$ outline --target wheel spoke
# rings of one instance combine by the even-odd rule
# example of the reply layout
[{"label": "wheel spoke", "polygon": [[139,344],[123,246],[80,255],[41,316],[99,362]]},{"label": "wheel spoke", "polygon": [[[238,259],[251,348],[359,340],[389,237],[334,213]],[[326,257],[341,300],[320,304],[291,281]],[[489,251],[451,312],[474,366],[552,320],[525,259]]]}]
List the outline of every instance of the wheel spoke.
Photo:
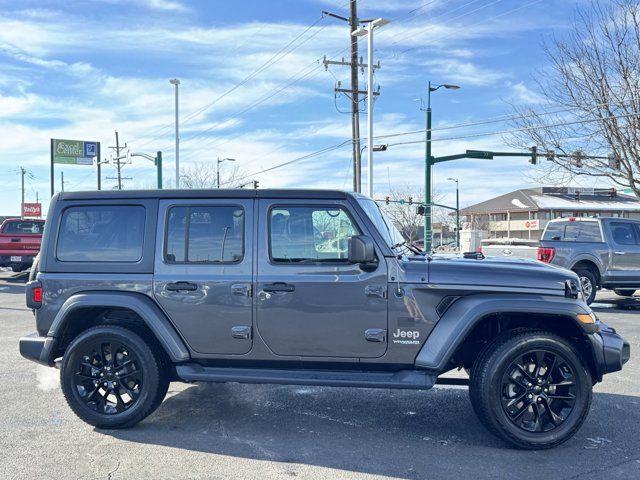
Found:
[{"label": "wheel spoke", "polygon": [[549,399],[568,400],[575,400],[575,398],[574,396],[569,394],[567,395],[548,394],[547,396]]},{"label": "wheel spoke", "polygon": [[508,408],[518,403],[523,400],[526,396],[526,392],[523,393],[517,397],[511,398],[512,399],[507,398],[504,400],[509,400],[505,407]]},{"label": "wheel spoke", "polygon": [[135,374],[138,374],[140,371],[136,369],[123,375],[120,375],[118,378],[121,380]]},{"label": "wheel spoke", "polygon": [[546,412],[549,415],[554,426],[557,426],[562,423],[564,419],[551,410],[549,403],[547,399],[543,399],[542,402]]},{"label": "wheel spoke", "polygon": [[553,355],[551,364],[547,369],[544,376],[544,380],[547,381],[551,379],[552,372],[555,367],[557,360],[557,356]]},{"label": "wheel spoke", "polygon": [[534,431],[537,432],[542,430],[542,426],[540,420],[540,412],[539,407],[537,403],[532,403],[533,411],[535,419],[535,427]]},{"label": "wheel spoke", "polygon": [[574,386],[574,382],[571,380],[563,380],[563,381],[555,383],[549,383],[549,386],[555,387],[560,386]]},{"label": "wheel spoke", "polygon": [[128,360],[127,360],[123,363],[121,365],[115,366],[114,370],[117,371],[119,371],[129,365],[133,364],[134,362],[134,361],[130,359]]},{"label": "wheel spoke", "polygon": [[123,383],[120,383],[120,385],[125,392],[126,393],[134,400],[138,397],[139,393],[137,393],[132,390],[127,386]]},{"label": "wheel spoke", "polygon": [[535,358],[535,362],[536,368],[534,375],[534,378],[538,378],[540,375],[540,371],[544,363],[545,352],[544,351],[537,350],[534,354]]},{"label": "wheel spoke", "polygon": [[513,365],[514,366],[521,372],[526,379],[531,380],[533,380],[532,379],[529,373],[524,368],[524,367],[519,364],[514,362]]}]

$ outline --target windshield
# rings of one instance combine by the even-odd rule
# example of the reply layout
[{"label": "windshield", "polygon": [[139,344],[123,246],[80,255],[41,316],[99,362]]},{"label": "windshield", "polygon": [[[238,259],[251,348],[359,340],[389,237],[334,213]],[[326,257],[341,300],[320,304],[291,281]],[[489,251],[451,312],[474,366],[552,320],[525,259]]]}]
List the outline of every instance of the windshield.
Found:
[{"label": "windshield", "polygon": [[405,241],[405,239],[392,222],[382,211],[378,205],[372,200],[368,198],[358,198],[358,202],[365,211],[387,243],[391,247]]}]

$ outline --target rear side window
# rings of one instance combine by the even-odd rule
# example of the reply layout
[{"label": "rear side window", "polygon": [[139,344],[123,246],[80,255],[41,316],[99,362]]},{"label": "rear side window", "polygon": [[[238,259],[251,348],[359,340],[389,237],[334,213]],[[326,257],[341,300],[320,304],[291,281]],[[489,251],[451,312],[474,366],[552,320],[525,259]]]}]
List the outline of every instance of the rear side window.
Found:
[{"label": "rear side window", "polygon": [[31,234],[42,235],[44,227],[44,222],[26,221],[12,221],[4,224],[1,233],[5,234],[20,235]]},{"label": "rear side window", "polygon": [[84,206],[70,207],[64,210],[58,237],[56,255],[58,260],[64,262],[138,262],[142,258],[145,224],[145,210],[143,206],[125,205],[113,205],[95,206]]},{"label": "rear side window", "polygon": [[553,222],[549,223],[541,240],[554,241],[587,242],[602,242],[600,228],[598,222],[588,221],[564,221],[560,222]]},{"label": "rear side window", "polygon": [[610,225],[611,232],[614,242],[620,245],[634,245],[638,243],[638,239],[636,237],[636,233],[634,227],[632,223],[624,222],[611,222]]},{"label": "rear side window", "polygon": [[242,261],[244,254],[244,225],[245,221],[244,210],[238,206],[176,206],[170,208],[167,216],[165,249],[164,258],[166,263],[189,263],[200,264],[223,263],[236,263]]}]

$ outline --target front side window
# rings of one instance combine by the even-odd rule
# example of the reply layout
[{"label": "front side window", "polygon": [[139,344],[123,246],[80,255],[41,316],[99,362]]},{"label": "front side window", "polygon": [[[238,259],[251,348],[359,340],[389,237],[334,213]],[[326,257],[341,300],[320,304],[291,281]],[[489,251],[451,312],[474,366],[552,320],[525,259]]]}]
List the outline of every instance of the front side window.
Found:
[{"label": "front side window", "polygon": [[236,263],[242,261],[244,244],[244,210],[237,206],[176,206],[169,209],[166,227],[165,262],[170,263]]},{"label": "front side window", "polygon": [[142,259],[145,224],[145,210],[143,206],[125,205],[84,206],[70,207],[64,210],[58,237],[56,253],[58,260],[65,262],[136,262]]},{"label": "front side window", "polygon": [[359,235],[359,230],[344,209],[333,207],[278,207],[271,210],[269,216],[270,252],[271,259],[275,262],[293,263],[308,262],[346,262],[348,258],[348,239],[355,235]]}]

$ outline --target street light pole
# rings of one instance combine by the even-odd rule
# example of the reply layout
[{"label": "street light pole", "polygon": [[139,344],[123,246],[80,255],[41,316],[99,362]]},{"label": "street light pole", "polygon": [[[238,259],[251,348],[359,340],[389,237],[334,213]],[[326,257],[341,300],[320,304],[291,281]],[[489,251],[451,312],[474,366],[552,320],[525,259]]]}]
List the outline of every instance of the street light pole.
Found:
[{"label": "street light pole", "polygon": [[176,188],[179,188],[180,179],[179,162],[179,95],[178,88],[180,84],[180,80],[176,78],[170,80],[170,84],[173,84],[175,87],[175,150]]},{"label": "street light pole", "polygon": [[459,86],[450,84],[441,84],[433,87],[430,80],[428,84],[426,117],[425,140],[425,202],[424,207],[425,211],[424,234],[424,251],[428,253],[431,251],[432,241],[432,168],[433,164],[432,160],[431,145],[432,113],[430,101],[431,92],[435,91],[442,87],[455,90],[460,88]]},{"label": "street light pole", "polygon": [[367,193],[369,197],[373,198],[373,106],[373,98],[374,94],[373,89],[373,32],[376,27],[381,27],[389,23],[389,20],[379,18],[372,20],[362,20],[361,22],[367,25],[352,32],[353,36],[362,36],[367,35],[368,46],[367,59],[367,74],[368,78],[367,87],[367,135],[368,139],[367,144],[368,180],[368,188]]},{"label": "street light pole", "polygon": [[219,190],[220,186],[220,164],[225,161],[230,161],[235,162],[236,160],[232,158],[226,158],[220,159],[218,156],[217,161],[216,178],[217,180],[216,185]]},{"label": "street light pole", "polygon": [[448,180],[456,182],[456,247],[460,250],[460,217],[459,194],[459,178],[448,178]]}]

